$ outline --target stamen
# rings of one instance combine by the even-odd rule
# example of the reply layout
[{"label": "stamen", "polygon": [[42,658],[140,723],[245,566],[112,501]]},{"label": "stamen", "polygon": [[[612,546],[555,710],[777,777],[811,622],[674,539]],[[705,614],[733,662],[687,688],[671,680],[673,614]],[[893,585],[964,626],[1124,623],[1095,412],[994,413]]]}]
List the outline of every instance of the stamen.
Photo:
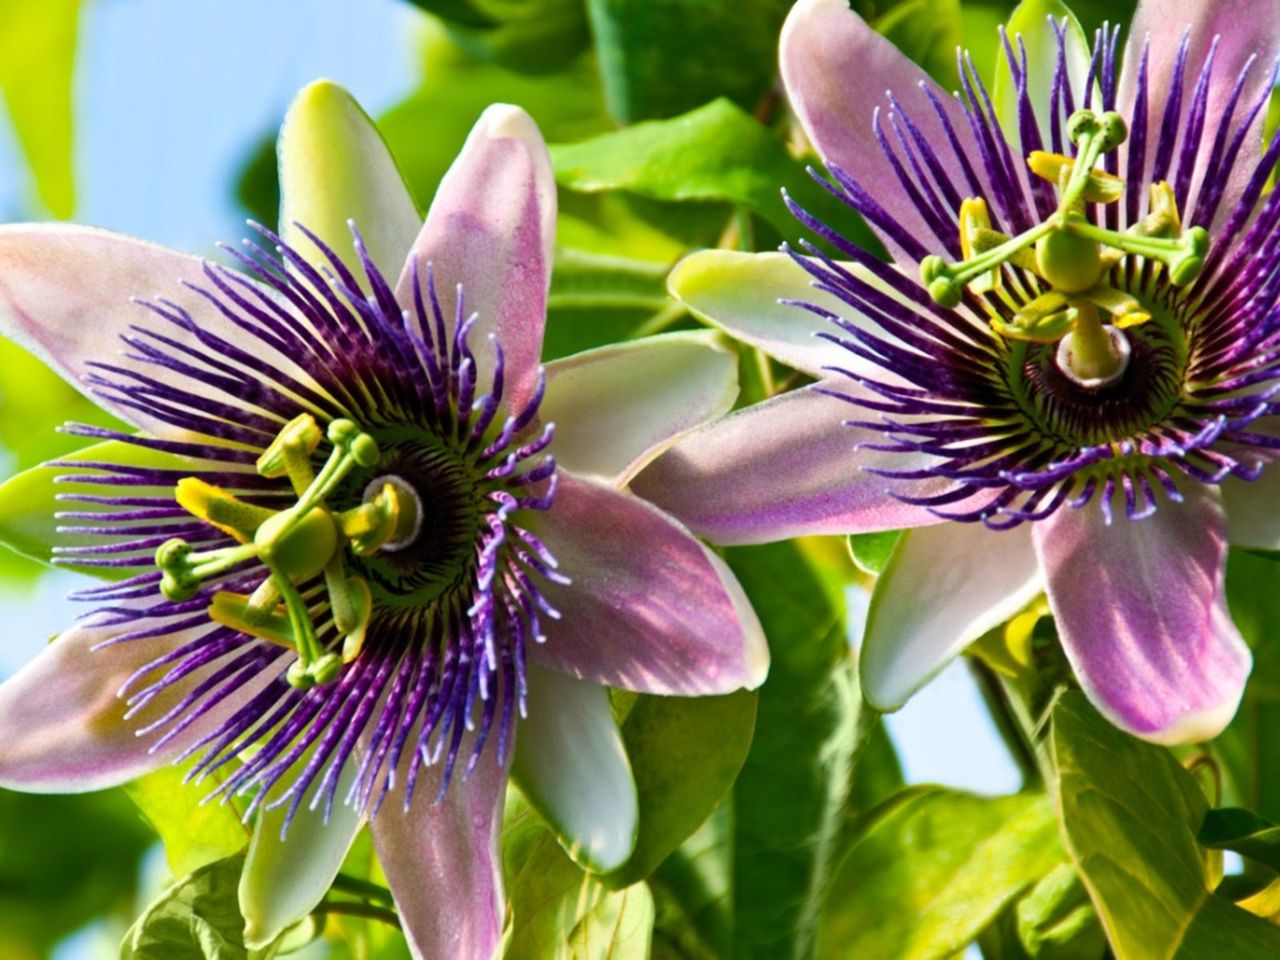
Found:
[{"label": "stamen", "polygon": [[[228,627],[297,650],[298,658],[288,671],[288,681],[300,690],[331,682],[360,651],[373,607],[369,588],[362,578],[346,576],[343,560],[345,550],[364,557],[391,543],[396,550],[412,542],[421,526],[421,506],[416,494],[400,478],[385,478],[358,507],[334,513],[324,502],[354,469],[375,467],[381,456],[376,442],[348,419],[334,419],[325,433],[334,450],[318,473],[313,472],[310,458],[322,439],[320,428],[309,413],[288,422],[256,462],[258,473],[268,478],[288,477],[298,498],[294,505],[278,512],[243,502],[233,495],[193,477],[178,482],[174,496],[185,509],[241,542],[236,546],[195,553],[186,541],[175,537],[161,546],[155,556],[162,574],[160,590],[170,601],[194,598],[203,583],[254,559],[267,568],[268,575],[250,595],[215,592],[208,609],[211,619]],[[342,656],[327,650],[320,643],[310,607],[298,587],[323,573],[334,625],[343,640]]]}]

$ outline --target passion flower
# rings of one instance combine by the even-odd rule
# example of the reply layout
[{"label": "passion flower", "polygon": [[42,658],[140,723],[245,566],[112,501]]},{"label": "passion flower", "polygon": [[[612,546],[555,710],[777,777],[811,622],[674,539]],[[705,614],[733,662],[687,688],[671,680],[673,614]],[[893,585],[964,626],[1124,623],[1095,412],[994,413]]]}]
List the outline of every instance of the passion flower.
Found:
[{"label": "passion flower", "polygon": [[[546,148],[532,120],[516,107],[492,106],[480,119],[422,223],[394,163],[369,119],[340,87],[319,82],[300,93],[281,132],[282,237],[264,229],[234,257],[236,270],[88,228],[16,225],[0,228],[0,323],[138,432],[68,426],[99,444],[0,487],[3,528],[27,546],[53,541],[56,561],[122,578],[81,592],[92,611],[0,689],[0,784],[23,790],[101,789],[180,760],[219,797],[241,795],[256,821],[240,892],[250,946],[264,946],[317,905],[366,820],[416,956],[489,959],[500,937],[504,904],[496,842],[509,771],[583,865],[605,871],[626,861],[636,839],[637,795],[605,686],[683,696],[758,685],[768,664],[759,625],[727,568],[673,519],[622,489],[633,473],[683,433],[729,408],[737,389],[734,356],[701,333],[642,340],[539,365],[553,247],[555,192]],[[30,494],[59,489],[57,518],[28,515]]]},{"label": "passion flower", "polygon": [[[1066,654],[1086,694],[1117,725],[1159,743],[1212,738],[1235,713],[1252,660],[1225,606],[1224,567],[1228,542],[1270,549],[1280,546],[1276,459],[1280,342],[1276,320],[1280,199],[1264,193],[1280,144],[1261,150],[1261,122],[1272,86],[1280,18],[1231,2],[1178,8],[1141,3],[1117,72],[1118,29],[1102,28],[1089,46],[1074,21],[1047,22],[1043,44],[1005,37],[1007,96],[994,103],[966,56],[959,59],[964,94],[948,97],[839,0],[801,0],[791,12],[782,36],[781,69],[793,107],[828,168],[831,189],[880,234],[894,262],[882,263],[801,209],[799,220],[847,259],[837,261],[810,244],[787,255],[698,254],[676,270],[672,287],[698,313],[822,381],[704,428],[661,458],[634,486],[720,543],[752,542],[810,532],[853,533],[906,528],[875,590],[860,659],[867,699],[894,710],[966,645],[1046,591]],[[1039,63],[1026,50],[1049,51]]]}]

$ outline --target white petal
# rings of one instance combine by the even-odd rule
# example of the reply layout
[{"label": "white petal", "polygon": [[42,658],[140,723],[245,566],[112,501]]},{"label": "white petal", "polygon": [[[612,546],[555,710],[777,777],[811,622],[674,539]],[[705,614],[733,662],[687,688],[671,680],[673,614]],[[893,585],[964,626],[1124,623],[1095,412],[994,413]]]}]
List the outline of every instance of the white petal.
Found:
[{"label": "white petal", "polygon": [[638,802],[630,765],[604,687],[531,665],[528,669],[528,717],[521,726],[513,775],[532,804],[554,828],[571,856],[588,869],[604,873],[625,863],[634,848],[638,823]]},{"label": "white petal", "polygon": [[542,420],[556,424],[553,452],[559,464],[579,474],[597,475],[620,486],[687,432],[729,411],[737,395],[737,356],[722,346],[717,335],[705,333],[677,333],[606,346],[547,364],[547,391],[539,411]]},{"label": "white petal", "polygon": [[992,531],[978,524],[951,522],[905,531],[873,591],[860,658],[860,669],[865,698],[878,710],[889,711],[897,709],[972,642],[1018,612],[1042,590],[1042,579],[1027,524],[1007,531]]}]

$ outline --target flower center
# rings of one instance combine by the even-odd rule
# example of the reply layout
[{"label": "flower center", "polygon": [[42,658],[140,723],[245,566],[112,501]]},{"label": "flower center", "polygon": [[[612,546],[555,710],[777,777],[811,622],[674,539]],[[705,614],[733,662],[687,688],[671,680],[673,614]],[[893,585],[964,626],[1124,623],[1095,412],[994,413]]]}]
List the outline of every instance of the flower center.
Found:
[{"label": "flower center", "polygon": [[[1026,159],[1034,174],[1054,184],[1058,192],[1058,208],[1037,225],[1012,238],[993,229],[985,202],[980,197],[963,200],[959,217],[963,260],[952,264],[935,255],[921,261],[921,276],[933,300],[945,306],[958,306],[966,289],[974,293],[994,293],[1013,308],[1011,315],[991,311],[991,326],[1007,339],[1059,344],[1051,360],[1074,389],[1089,392],[1118,383],[1124,376],[1135,350],[1125,330],[1152,319],[1151,307],[1111,281],[1112,269],[1130,255],[1164,267],[1172,286],[1185,286],[1199,274],[1208,250],[1208,234],[1201,226],[1183,230],[1172,186],[1163,181],[1150,187],[1150,213],[1140,223],[1122,233],[1089,221],[1090,206],[1117,202],[1124,193],[1124,182],[1095,166],[1103,155],[1123,143],[1128,133],[1123,119],[1113,111],[1098,115],[1088,109],[1075,112],[1068,121],[1068,136],[1077,149],[1074,158],[1035,150]],[[1021,268],[1041,281],[1035,296],[1018,305],[1003,288],[1005,265]]]},{"label": "flower center", "polygon": [[[266,570],[265,578],[251,594],[216,591],[209,606],[210,619],[239,631],[295,649],[299,656],[286,675],[293,686],[303,689],[335,680],[343,664],[354,660],[361,650],[373,610],[372,595],[366,579],[346,572],[346,556],[370,557],[388,545],[403,552],[420,540],[423,521],[422,500],[411,484],[395,474],[365,487],[363,497],[347,509],[335,509],[329,502],[356,470],[369,471],[383,459],[377,442],[346,419],[331,420],[324,436],[311,414],[303,414],[286,424],[256,462],[257,473],[268,478],[288,478],[297,498],[292,506],[278,511],[250,503],[193,476],[180,480],[175,495],[182,508],[239,541],[235,546],[196,552],[184,538],[169,539],[156,551],[156,564],[162,572],[161,592],[173,602],[193,598],[203,583],[243,564],[258,561]],[[299,587],[323,573],[327,608],[342,642],[341,655],[320,644],[311,606]],[[317,473],[310,459],[324,437],[333,445],[329,458]]]}]

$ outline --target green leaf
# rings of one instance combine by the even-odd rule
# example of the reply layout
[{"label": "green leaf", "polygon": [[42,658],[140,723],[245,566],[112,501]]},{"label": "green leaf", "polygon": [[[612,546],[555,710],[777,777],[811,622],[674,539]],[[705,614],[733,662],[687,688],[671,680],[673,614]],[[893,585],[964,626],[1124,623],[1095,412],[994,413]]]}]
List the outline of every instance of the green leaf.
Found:
[{"label": "green leaf", "polygon": [[1057,792],[1066,843],[1095,904],[1113,950],[1121,960],[1204,960],[1226,956],[1244,960],[1280,955],[1280,931],[1210,892],[1217,881],[1195,836],[1208,805],[1198,783],[1168,751],[1128,736],[1103,719],[1079,692],[1069,692],[1060,699],[1053,716],[1052,748],[1058,776]]},{"label": "green leaf", "polygon": [[726,696],[693,698],[640,696],[628,715],[622,730],[636,785],[640,812],[639,828],[634,854],[624,866],[604,878],[609,887],[624,887],[645,878],[705,821],[731,788],[745,760],[752,739],[758,695],[753,691],[741,691]]},{"label": "green leaf", "polygon": [[79,0],[45,0],[39,4],[23,0],[0,0],[0,84],[20,144],[33,173],[40,201],[56,219],[70,218],[75,206],[72,139],[73,119],[72,93],[80,4]]},{"label": "green leaf", "polygon": [[1006,906],[1064,859],[1052,805],[1045,795],[1031,793],[988,798],[937,787],[913,787],[900,794],[881,808],[856,842],[833,879],[822,927],[822,957],[835,958],[877,957],[886,960],[929,960],[951,957],[979,934]]},{"label": "green leaf", "polygon": [[559,248],[556,255],[548,303],[549,309],[579,308],[594,309],[617,307],[637,307],[653,311],[666,307],[671,303],[665,288],[668,266],[664,264],[565,248]]},{"label": "green leaf", "polygon": [[642,960],[647,957],[654,917],[652,896],[643,884],[609,891],[598,879],[579,868],[565,853],[553,834],[517,792],[508,793],[502,838],[502,850],[510,913],[503,960]]},{"label": "green leaf", "polygon": [[563,68],[589,46],[590,36],[583,0],[412,0],[416,5],[444,20],[450,35],[459,46],[480,58],[520,72],[543,73]]},{"label": "green leaf", "polygon": [[0,957],[19,958],[45,956],[55,943],[106,911],[132,911],[141,855],[155,840],[125,796],[118,789],[106,792],[71,796],[38,796],[0,791]]},{"label": "green leaf", "polygon": [[1226,580],[1227,597],[1232,617],[1254,653],[1254,664],[1241,706],[1227,729],[1211,745],[1224,773],[1224,799],[1227,804],[1249,808],[1272,821],[1280,822],[1280,764],[1273,758],[1280,757],[1280,645],[1277,641],[1276,626],[1280,621],[1280,565],[1276,557],[1232,549],[1228,556]]},{"label": "green leaf", "polygon": [[959,89],[959,77],[956,65],[956,48],[962,45],[962,32],[959,0],[907,0],[892,7],[872,22],[872,26],[906,55],[926,70],[945,90]]},{"label": "green leaf", "polygon": [[237,891],[245,856],[239,854],[202,867],[175,883],[151,904],[128,932],[121,947],[121,960],[244,960],[272,955],[264,951],[250,952],[243,944],[244,921],[239,909]]},{"label": "green leaf", "polygon": [[672,201],[718,201],[739,205],[769,221],[785,236],[795,237],[803,233],[779,193],[784,186],[797,203],[860,244],[874,250],[879,245],[856,217],[806,173],[801,163],[792,157],[779,136],[726,99],[719,99],[670,120],[649,121],[578,143],[553,145],[551,151],[558,183],[569,189],[588,192],[623,190],[654,199]]},{"label": "green leaf", "polygon": [[159,835],[164,845],[166,858],[172,875],[180,877],[243,850],[249,838],[249,831],[233,804],[216,801],[201,803],[217,785],[216,781],[199,785],[184,782],[185,768],[167,766],[125,786],[125,791]]},{"label": "green leaf", "polygon": [[876,576],[882,573],[901,536],[902,531],[885,531],[875,533],[853,534],[848,537],[849,551],[854,563],[865,573]]},{"label": "green leaf", "polygon": [[731,796],[664,862],[650,879],[658,909],[655,933],[655,956],[661,947],[696,960],[717,960],[730,954],[733,934],[731,880],[733,800]]},{"label": "green leaf", "polygon": [[676,115],[717,97],[725,97],[747,109],[753,109],[773,84],[776,67],[777,37],[791,0],[587,0],[597,60],[610,112],[621,124]]},{"label": "green leaf", "polygon": [[1233,850],[1250,859],[1280,872],[1280,827],[1265,818],[1247,810],[1234,808],[1208,810],[1198,833],[1200,843],[1211,848]]},{"label": "green leaf", "polygon": [[1032,960],[1070,960],[1101,957],[1106,947],[1105,938],[1089,897],[1074,867],[1064,863],[1048,873],[1033,890],[1016,904],[1016,932],[1021,946]]},{"label": "green leaf", "polygon": [[[55,511],[73,509],[110,511],[109,507],[99,507],[92,504],[68,504],[57,499],[58,495],[101,494],[102,486],[83,482],[58,483],[56,478],[76,472],[74,468],[37,465],[0,484],[0,543],[22,555],[46,564],[52,562],[52,548],[116,542],[119,538],[59,532]],[[69,461],[104,461],[116,464],[171,468],[187,462],[178,457],[121,441],[107,441],[84,448],[64,458]],[[130,569],[69,566],[65,567],[99,577],[115,578],[130,575]],[[135,488],[135,494],[141,492],[173,494],[170,488]],[[98,473],[88,468],[85,475]],[[150,562],[146,557],[139,562]]]},{"label": "green leaf", "polygon": [[773,657],[769,678],[760,690],[755,739],[733,792],[732,912],[736,958],[803,958],[815,955],[817,921],[841,830],[857,736],[858,702],[840,592],[814,569],[800,544],[781,544],[729,550],[726,557],[751,599],[764,626]]}]

